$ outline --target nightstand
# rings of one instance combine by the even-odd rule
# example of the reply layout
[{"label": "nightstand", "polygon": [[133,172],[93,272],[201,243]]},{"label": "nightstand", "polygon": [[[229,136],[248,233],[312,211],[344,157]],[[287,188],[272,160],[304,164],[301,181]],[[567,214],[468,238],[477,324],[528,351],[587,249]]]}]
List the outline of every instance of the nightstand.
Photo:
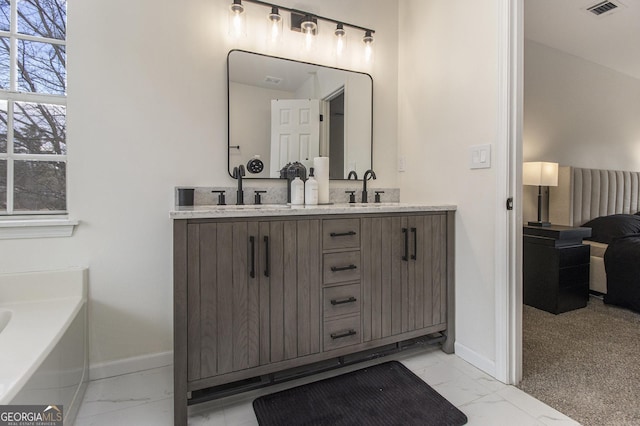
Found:
[{"label": "nightstand", "polygon": [[523,226],[523,293],[524,303],[539,309],[556,314],[580,308],[585,307],[589,297],[589,277],[590,247],[582,243],[582,239],[591,236],[591,228],[552,225],[547,227],[529,226]]}]

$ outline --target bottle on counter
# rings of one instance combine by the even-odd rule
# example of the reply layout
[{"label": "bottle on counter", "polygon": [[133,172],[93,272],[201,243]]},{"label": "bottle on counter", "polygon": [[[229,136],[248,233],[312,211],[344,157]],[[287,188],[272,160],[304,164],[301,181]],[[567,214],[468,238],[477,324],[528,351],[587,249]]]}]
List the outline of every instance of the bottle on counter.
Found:
[{"label": "bottle on counter", "polygon": [[299,172],[297,172],[295,177],[291,184],[291,205],[304,205],[305,187],[304,181],[300,177]]},{"label": "bottle on counter", "polygon": [[305,205],[318,205],[318,183],[314,176],[314,168],[310,168],[309,178],[305,183]]}]

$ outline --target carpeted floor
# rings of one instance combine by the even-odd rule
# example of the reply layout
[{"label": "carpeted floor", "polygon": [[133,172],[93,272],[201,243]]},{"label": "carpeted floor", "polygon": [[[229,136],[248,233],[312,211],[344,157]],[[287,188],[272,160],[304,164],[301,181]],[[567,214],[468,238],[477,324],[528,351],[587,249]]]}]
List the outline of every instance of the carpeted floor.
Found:
[{"label": "carpeted floor", "polygon": [[598,298],[591,297],[587,307],[557,315],[551,314],[525,305],[523,309],[523,379],[518,387],[533,396],[586,426],[621,425],[640,425],[640,314],[605,304]]}]

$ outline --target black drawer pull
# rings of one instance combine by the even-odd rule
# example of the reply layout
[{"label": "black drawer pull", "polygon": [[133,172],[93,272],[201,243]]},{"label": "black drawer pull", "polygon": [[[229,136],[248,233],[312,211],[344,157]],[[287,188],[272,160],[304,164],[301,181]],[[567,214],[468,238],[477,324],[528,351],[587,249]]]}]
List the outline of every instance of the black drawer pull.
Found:
[{"label": "black drawer pull", "polygon": [[417,228],[413,227],[412,226],[411,231],[413,235],[414,251],[414,252],[411,256],[412,261],[417,259]]},{"label": "black drawer pull", "polygon": [[339,233],[332,232],[331,231],[330,236],[333,237],[352,236],[358,234],[354,231],[347,231],[349,232]]},{"label": "black drawer pull", "polygon": [[354,297],[352,296],[348,297],[349,298],[339,300],[337,299],[332,299],[331,302],[332,305],[338,305],[343,304],[356,302],[358,300]]},{"label": "black drawer pull", "polygon": [[350,265],[343,267],[331,267],[331,271],[334,272],[344,271],[348,270],[352,270],[357,269],[357,266],[353,264],[350,264]]},{"label": "black drawer pull", "polygon": [[255,237],[251,235],[249,239],[250,243],[251,257],[250,264],[251,262],[250,271],[250,276],[251,278],[255,278]]},{"label": "black drawer pull", "polygon": [[404,235],[404,256],[403,254],[402,259],[403,261],[407,261],[409,260],[408,253],[409,250],[408,245],[409,245],[408,238],[408,229],[406,228],[402,228],[402,232]]},{"label": "black drawer pull", "polygon": [[329,334],[331,338],[335,340],[336,339],[343,338],[355,335],[357,334],[355,330],[351,329],[343,332],[333,333]]},{"label": "black drawer pull", "polygon": [[268,236],[264,236],[265,250],[265,266],[264,275],[265,277],[269,277],[270,273],[270,261],[269,252],[270,254],[269,245],[269,238]]}]

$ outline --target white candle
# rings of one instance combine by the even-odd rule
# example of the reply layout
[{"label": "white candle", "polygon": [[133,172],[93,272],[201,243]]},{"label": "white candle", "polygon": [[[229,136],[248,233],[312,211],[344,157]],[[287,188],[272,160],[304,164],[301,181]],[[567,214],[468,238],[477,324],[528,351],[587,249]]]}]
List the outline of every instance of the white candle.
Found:
[{"label": "white candle", "polygon": [[318,183],[318,204],[329,204],[329,157],[315,157],[313,162],[314,164],[314,172],[316,180]]}]

